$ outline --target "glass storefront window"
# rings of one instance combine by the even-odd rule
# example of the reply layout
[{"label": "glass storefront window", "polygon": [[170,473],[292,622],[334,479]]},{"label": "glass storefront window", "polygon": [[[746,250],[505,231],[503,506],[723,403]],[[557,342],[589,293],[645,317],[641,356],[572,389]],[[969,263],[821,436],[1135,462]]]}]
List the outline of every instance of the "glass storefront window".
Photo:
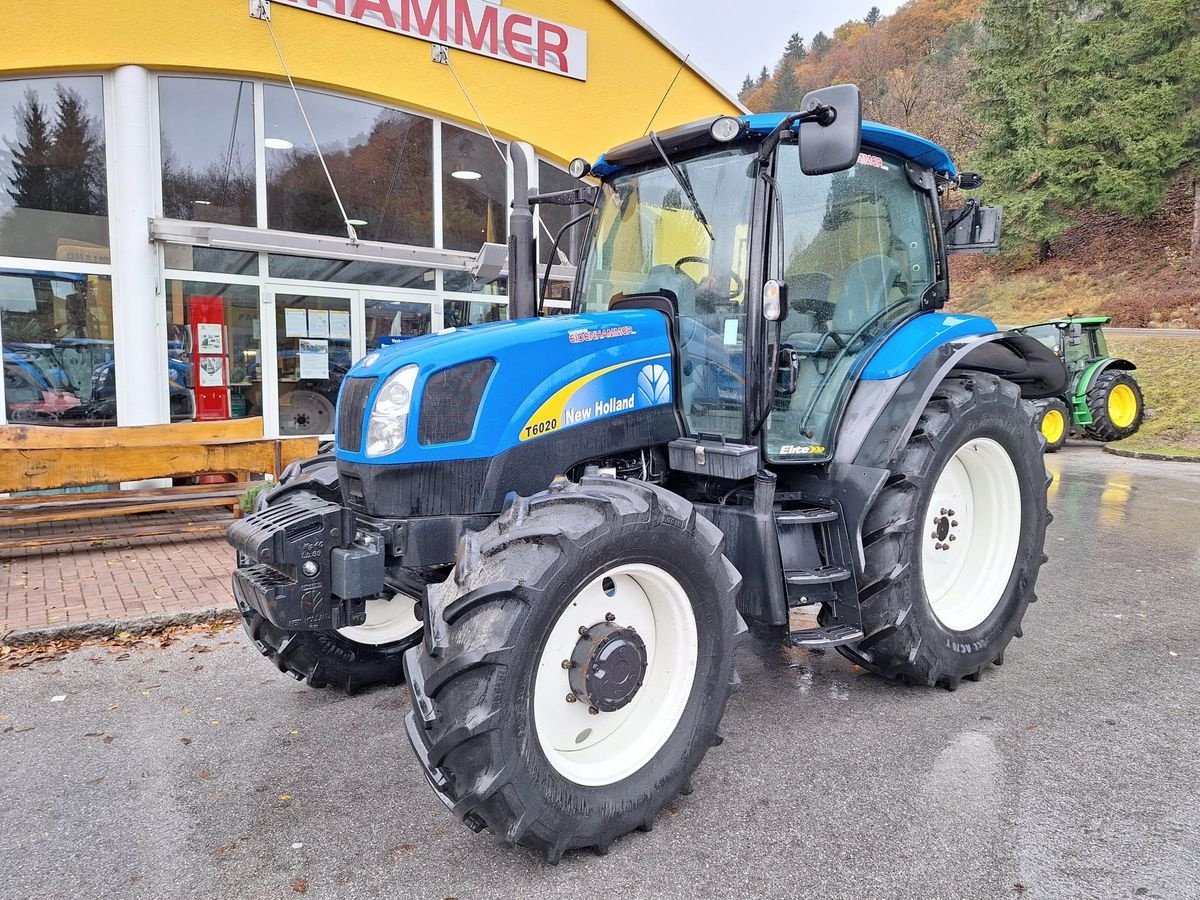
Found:
[{"label": "glass storefront window", "polygon": [[166,283],[167,358],[169,381],[170,421],[227,419],[262,415],[260,347],[259,289],[252,285],[212,283],[168,279]]},{"label": "glass storefront window", "polygon": [[432,329],[432,306],[428,303],[417,301],[389,300],[366,297],[364,301],[366,332],[366,348],[369,353],[383,346],[414,337],[430,333]]},{"label": "glass storefront window", "polygon": [[447,124],[442,124],[443,241],[445,249],[475,251],[485,242],[505,243],[508,204],[506,159],[507,145],[501,142],[498,149],[490,138]]},{"label": "glass storefront window", "polygon": [[102,78],[92,77],[38,78],[0,81],[0,255],[95,263],[110,262],[107,211],[107,189]]},{"label": "glass storefront window", "polygon": [[256,225],[255,159],[252,82],[221,79],[162,77],[158,79],[162,176],[163,215],[170,218],[249,226]]},{"label": "glass storefront window", "polygon": [[276,292],[275,297],[276,319],[276,347],[278,366],[278,409],[280,433],[286,435],[320,435],[333,433],[336,398],[341,384],[353,361],[351,334],[351,299],[342,297]]},{"label": "glass storefront window", "polygon": [[[361,239],[427,246],[433,245],[432,120],[365,102],[309,91],[300,91],[306,112],[351,221]],[[269,84],[265,88],[266,155],[269,228],[289,231],[344,236],[346,228],[291,89]]]},{"label": "glass storefront window", "polygon": [[[570,221],[586,211],[586,206],[559,206],[546,204],[538,207],[543,227],[537,235],[539,246],[539,261],[544,264],[549,260],[551,246],[562,228]],[[544,161],[539,160],[539,193],[550,193],[577,189],[583,186],[581,182],[565,172]],[[577,224],[562,236],[558,246],[559,251],[566,255],[572,265],[578,262],[578,252],[586,226],[586,221]],[[555,264],[562,264],[561,254],[556,253]]]},{"label": "glass storefront window", "polygon": [[9,422],[60,425],[115,425],[117,413],[114,358],[111,279],[107,276],[0,269],[0,338],[3,348],[5,414]]},{"label": "glass storefront window", "polygon": [[269,273],[272,278],[283,278],[334,283],[355,284],[426,290],[435,290],[435,273],[433,269],[373,262],[367,262],[270,254],[268,261]]},{"label": "glass storefront window", "polygon": [[198,246],[175,244],[164,244],[164,264],[167,269],[223,274],[243,275],[258,276],[258,253],[250,251],[227,250]]},{"label": "glass storefront window", "polygon": [[491,282],[483,283],[475,280],[469,272],[454,270],[446,270],[443,275],[443,289],[448,292],[467,293],[494,296],[507,296],[507,277],[503,276]]}]

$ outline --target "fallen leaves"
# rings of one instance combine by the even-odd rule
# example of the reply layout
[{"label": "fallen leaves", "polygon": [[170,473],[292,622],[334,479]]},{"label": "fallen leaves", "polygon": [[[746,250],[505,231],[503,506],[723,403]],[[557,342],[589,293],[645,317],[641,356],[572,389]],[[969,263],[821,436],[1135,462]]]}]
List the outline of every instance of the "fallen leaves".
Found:
[{"label": "fallen leaves", "polygon": [[300,893],[302,894],[307,892],[309,884],[307,880],[298,876],[291,881],[291,888],[293,892]]},{"label": "fallen leaves", "polygon": [[[62,661],[68,652],[83,648],[96,648],[107,649],[119,660],[131,659],[129,651],[165,649],[185,637],[217,638],[237,623],[232,622],[208,622],[168,627],[154,631],[139,632],[123,631],[105,638],[74,638],[58,639],[40,643],[13,645],[0,645],[0,670],[11,670],[28,667],[36,663]],[[189,650],[195,653],[213,652],[213,647],[196,642]]]}]

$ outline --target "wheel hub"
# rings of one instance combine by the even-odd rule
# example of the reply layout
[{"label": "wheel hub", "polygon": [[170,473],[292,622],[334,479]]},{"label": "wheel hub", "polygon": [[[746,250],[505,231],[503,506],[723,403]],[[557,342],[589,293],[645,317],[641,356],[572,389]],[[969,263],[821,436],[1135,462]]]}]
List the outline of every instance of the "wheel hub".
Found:
[{"label": "wheel hub", "polygon": [[956,532],[959,527],[959,522],[952,517],[956,515],[955,510],[942,508],[939,515],[933,517],[933,530],[930,536],[933,541],[935,550],[949,550],[951,541],[957,540],[958,536]]},{"label": "wheel hub", "polygon": [[649,667],[645,643],[633,628],[620,626],[609,621],[580,629],[581,636],[572,652],[568,677],[572,692],[576,699],[585,703],[598,712],[615,712],[630,703],[642,685]]}]

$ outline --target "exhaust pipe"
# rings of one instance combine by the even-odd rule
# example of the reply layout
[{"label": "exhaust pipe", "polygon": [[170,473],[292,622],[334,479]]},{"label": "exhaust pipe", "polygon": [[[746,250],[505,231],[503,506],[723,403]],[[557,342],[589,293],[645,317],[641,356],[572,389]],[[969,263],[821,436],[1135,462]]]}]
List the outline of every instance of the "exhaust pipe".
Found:
[{"label": "exhaust pipe", "polygon": [[512,165],[514,197],[509,222],[508,253],[508,277],[509,319],[535,318],[539,314],[537,296],[537,246],[533,208],[529,202],[530,192],[530,165],[535,158],[532,146],[526,143],[513,141],[509,146],[509,157]]}]

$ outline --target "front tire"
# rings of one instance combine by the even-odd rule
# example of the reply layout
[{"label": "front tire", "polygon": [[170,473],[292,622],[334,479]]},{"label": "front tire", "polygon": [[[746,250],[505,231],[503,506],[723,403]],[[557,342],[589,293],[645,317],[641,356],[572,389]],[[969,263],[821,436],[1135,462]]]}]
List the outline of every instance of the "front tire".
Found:
[{"label": "front tire", "polygon": [[636,828],[649,830],[659,811],[682,791],[709,747],[719,742],[717,731],[730,690],[736,615],[734,600],[741,578],[721,553],[722,533],[677,495],[642,482],[587,476],[579,485],[560,480],[547,492],[516,502],[482,533],[465,535],[452,578],[429,591],[426,644],[407,654],[406,670],[414,698],[406,729],[430,782],[454,813],[474,830],[490,829],[505,843],[529,846],[555,864],[566,850],[589,847],[605,852],[613,840]]},{"label": "front tire", "polygon": [[1038,402],[1035,423],[1045,440],[1045,453],[1051,453],[1056,452],[1064,446],[1069,435],[1072,418],[1066,403],[1057,397]]},{"label": "front tire", "polygon": [[1087,392],[1087,404],[1093,420],[1092,424],[1086,427],[1087,434],[1095,440],[1107,442],[1119,440],[1132,435],[1140,428],[1144,415],[1144,402],[1140,387],[1129,373],[1122,370],[1108,369],[1095,377]]},{"label": "front tire", "polygon": [[948,377],[935,391],[909,441],[891,465],[892,473],[866,519],[863,531],[865,571],[860,593],[865,638],[856,645],[838,648],[850,659],[878,675],[913,683],[955,689],[963,678],[977,680],[988,663],[1002,664],[1008,642],[1021,635],[1021,621],[1034,595],[1049,517],[1046,499],[1048,479],[1042,460],[1041,437],[1033,426],[1033,405],[1022,401],[1016,385],[989,374],[973,373]]}]

